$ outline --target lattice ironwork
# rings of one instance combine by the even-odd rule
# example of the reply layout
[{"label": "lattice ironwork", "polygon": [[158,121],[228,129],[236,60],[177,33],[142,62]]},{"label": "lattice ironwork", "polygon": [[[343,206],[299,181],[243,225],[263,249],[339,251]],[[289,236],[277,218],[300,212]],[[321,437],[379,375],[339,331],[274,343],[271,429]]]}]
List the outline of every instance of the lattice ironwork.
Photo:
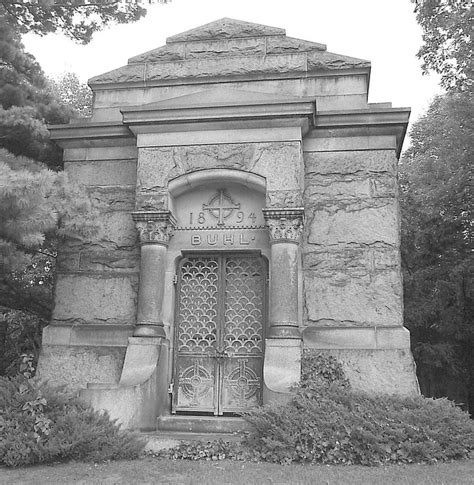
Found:
[{"label": "lattice ironwork", "polygon": [[242,411],[261,402],[263,355],[263,334],[265,315],[265,297],[266,267],[262,258],[252,254],[222,254],[218,255],[190,255],[180,264],[178,291],[175,372],[175,390],[173,396],[173,411],[205,411],[219,414]]}]

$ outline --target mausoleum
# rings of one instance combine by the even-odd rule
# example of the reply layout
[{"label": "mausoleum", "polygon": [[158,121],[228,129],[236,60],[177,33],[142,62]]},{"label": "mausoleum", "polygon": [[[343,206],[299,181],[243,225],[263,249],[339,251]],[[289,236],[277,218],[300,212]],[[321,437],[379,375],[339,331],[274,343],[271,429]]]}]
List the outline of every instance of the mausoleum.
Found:
[{"label": "mausoleum", "polygon": [[225,18],[168,38],[165,45],[131,58],[127,65],[89,80],[95,97],[92,118],[50,128],[52,138],[64,149],[65,172],[71,180],[84,185],[101,209],[101,233],[89,240],[66,240],[59,248],[54,312],[50,325],[45,328],[39,366],[40,376],[76,389],[97,408],[106,409],[127,427],[145,429],[195,429],[205,416],[208,429],[231,429],[234,417],[250,407],[286,397],[299,378],[302,352],[311,348],[338,358],[354,388],[376,393],[417,394],[418,390],[408,331],[404,328],[400,255],[400,222],[397,191],[397,164],[409,117],[409,108],[392,108],[390,103],[368,104],[370,62],[329,52],[323,44],[288,37],[283,29]]}]

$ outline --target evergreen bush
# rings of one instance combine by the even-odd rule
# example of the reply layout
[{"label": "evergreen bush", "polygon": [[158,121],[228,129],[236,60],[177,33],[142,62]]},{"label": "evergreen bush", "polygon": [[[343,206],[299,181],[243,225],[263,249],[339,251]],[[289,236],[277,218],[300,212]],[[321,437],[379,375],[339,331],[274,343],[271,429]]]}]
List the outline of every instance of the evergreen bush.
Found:
[{"label": "evergreen bush", "polygon": [[137,436],[121,429],[107,414],[95,411],[79,399],[62,389],[52,387],[46,384],[39,385],[34,379],[29,379],[22,374],[12,378],[0,377],[0,465],[16,466],[72,460],[93,461],[97,462],[109,460],[137,458],[142,452],[144,444]]},{"label": "evergreen bush", "polygon": [[253,429],[246,439],[250,454],[264,461],[283,463],[300,462],[337,463],[373,465],[388,463],[422,463],[467,458],[474,447],[474,427],[468,415],[446,399],[427,399],[420,396],[404,397],[393,395],[371,395],[351,390],[341,366],[334,358],[306,352],[302,361],[302,379],[294,397],[286,404],[272,403],[246,413],[245,417],[252,425]]}]

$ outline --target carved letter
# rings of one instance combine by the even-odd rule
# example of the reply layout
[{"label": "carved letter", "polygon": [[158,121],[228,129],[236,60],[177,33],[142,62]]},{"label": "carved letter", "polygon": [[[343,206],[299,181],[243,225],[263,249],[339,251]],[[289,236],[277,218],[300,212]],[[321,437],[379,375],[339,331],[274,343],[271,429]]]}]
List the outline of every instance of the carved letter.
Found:
[{"label": "carved letter", "polygon": [[199,235],[192,235],[191,238],[191,244],[194,245],[200,245],[201,243],[201,236]]},{"label": "carved letter", "polygon": [[207,243],[212,246],[216,245],[218,240],[218,238],[217,234],[208,234],[207,237]]},{"label": "carved letter", "polygon": [[249,245],[250,243],[250,242],[245,240],[244,235],[245,234],[240,234],[239,241],[241,246],[242,245]]},{"label": "carved letter", "polygon": [[233,245],[234,243],[234,235],[232,234],[224,234],[223,239],[223,241],[224,245],[228,245],[226,244]]}]

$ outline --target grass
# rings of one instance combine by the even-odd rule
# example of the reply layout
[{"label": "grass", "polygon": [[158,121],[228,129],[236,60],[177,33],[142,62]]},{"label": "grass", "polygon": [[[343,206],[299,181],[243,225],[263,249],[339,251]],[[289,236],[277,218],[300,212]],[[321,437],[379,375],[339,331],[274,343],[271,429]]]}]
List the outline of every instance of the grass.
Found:
[{"label": "grass", "polygon": [[213,462],[199,461],[175,461],[148,457],[141,460],[112,462],[101,464],[71,463],[48,466],[37,466],[18,469],[0,468],[0,484],[68,484],[72,483],[89,484],[196,484],[201,485],[246,484],[300,484],[323,485],[348,484],[352,485],[365,484],[398,484],[413,484],[460,485],[473,483],[474,469],[474,460],[461,461],[431,465],[394,465],[385,467],[294,465],[283,466],[265,463],[248,463],[226,460]]}]

